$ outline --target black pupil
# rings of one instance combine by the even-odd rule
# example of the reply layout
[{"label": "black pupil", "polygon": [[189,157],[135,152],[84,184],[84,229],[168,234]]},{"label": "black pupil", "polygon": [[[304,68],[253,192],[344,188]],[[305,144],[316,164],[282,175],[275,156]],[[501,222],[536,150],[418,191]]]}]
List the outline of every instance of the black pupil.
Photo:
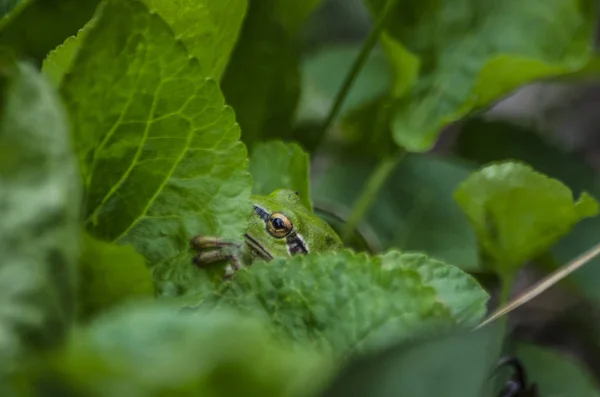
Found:
[{"label": "black pupil", "polygon": [[280,218],[274,218],[272,221],[272,223],[273,227],[277,230],[285,229],[285,225],[284,221]]}]

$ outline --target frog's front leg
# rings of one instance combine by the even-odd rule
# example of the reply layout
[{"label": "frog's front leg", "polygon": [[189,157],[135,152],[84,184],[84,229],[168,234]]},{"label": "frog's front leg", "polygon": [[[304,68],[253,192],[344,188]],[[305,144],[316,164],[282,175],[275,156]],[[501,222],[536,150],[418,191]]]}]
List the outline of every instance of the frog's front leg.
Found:
[{"label": "frog's front leg", "polygon": [[237,254],[227,251],[233,249],[238,252],[240,246],[237,243],[215,237],[199,235],[193,238],[190,243],[193,250],[197,252],[192,261],[198,266],[203,268],[219,262],[228,261],[224,277],[228,279],[232,277],[235,271],[239,270],[242,266]]}]

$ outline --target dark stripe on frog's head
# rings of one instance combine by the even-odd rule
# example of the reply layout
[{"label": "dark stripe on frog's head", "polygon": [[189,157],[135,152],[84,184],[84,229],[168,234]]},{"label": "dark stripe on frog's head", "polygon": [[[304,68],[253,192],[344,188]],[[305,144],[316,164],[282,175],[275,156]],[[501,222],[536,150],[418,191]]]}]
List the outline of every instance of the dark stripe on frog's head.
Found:
[{"label": "dark stripe on frog's head", "polygon": [[[288,251],[292,256],[298,254],[304,254],[308,253],[308,248],[305,242],[301,236],[293,229],[292,232],[286,236],[286,243],[288,247]],[[270,215],[266,210],[254,204],[254,210],[257,215],[266,223],[269,219]]]},{"label": "dark stripe on frog's head", "polygon": [[254,205],[254,210],[257,215],[266,222],[267,221],[269,217],[269,213],[262,208],[256,205]]},{"label": "dark stripe on frog's head", "polygon": [[308,248],[305,243],[301,236],[294,231],[292,231],[286,238],[286,242],[290,253],[292,256],[298,254],[308,254]]}]

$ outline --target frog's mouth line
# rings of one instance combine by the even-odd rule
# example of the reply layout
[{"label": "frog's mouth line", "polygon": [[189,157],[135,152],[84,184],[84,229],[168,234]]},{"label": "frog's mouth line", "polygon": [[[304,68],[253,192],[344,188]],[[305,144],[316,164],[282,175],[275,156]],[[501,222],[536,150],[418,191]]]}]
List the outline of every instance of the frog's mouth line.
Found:
[{"label": "frog's mouth line", "polygon": [[268,261],[274,258],[273,257],[270,253],[269,253],[254,239],[248,234],[247,233],[244,235],[246,244],[257,254],[264,259]]}]

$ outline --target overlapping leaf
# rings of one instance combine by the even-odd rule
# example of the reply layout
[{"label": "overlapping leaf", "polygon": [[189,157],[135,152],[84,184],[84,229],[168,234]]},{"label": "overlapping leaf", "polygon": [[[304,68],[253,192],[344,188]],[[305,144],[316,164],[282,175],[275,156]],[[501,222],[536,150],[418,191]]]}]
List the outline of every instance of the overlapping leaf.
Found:
[{"label": "overlapping leaf", "polygon": [[[518,87],[533,80],[575,72],[585,67],[592,56],[596,2],[592,0],[577,1],[567,0],[496,1],[486,0],[475,3],[468,0],[448,2],[411,0],[400,2],[391,13],[388,28],[389,37],[397,41],[395,48],[403,47],[419,58],[419,73],[408,94],[399,98],[395,106],[392,126],[395,142],[411,151],[424,151],[431,148],[443,126],[462,117],[472,109],[485,106]],[[375,15],[379,15],[387,0],[365,0]],[[400,77],[414,72],[409,63],[395,63]]]},{"label": "overlapping leaf", "polygon": [[596,215],[598,211],[598,204],[593,198],[585,193],[575,203],[571,190],[560,182],[535,171],[530,167],[520,163],[506,162],[488,166],[472,174],[456,190],[455,197],[470,221],[477,235],[480,244],[495,270],[510,274],[530,260],[546,251],[561,237],[570,231],[577,222],[584,218]]},{"label": "overlapping leaf", "polygon": [[474,325],[484,314],[488,296],[471,276],[440,262],[432,261],[421,255],[402,255],[393,252],[379,258],[344,251],[275,259],[267,263],[261,262],[237,273],[233,282],[224,286],[216,298],[204,300],[199,306],[235,306],[243,312],[253,312],[270,319],[280,335],[305,343],[311,343],[341,356],[376,349],[405,338],[457,325]]},{"label": "overlapping leaf", "polygon": [[[159,397],[168,395],[187,396],[274,396],[299,397],[312,395],[322,387],[333,369],[330,360],[306,348],[296,349],[288,344],[277,343],[269,334],[267,328],[259,321],[229,312],[178,313],[171,307],[149,306],[125,307],[100,318],[85,329],[81,329],[64,349],[52,357],[47,366],[32,376],[29,381],[38,392],[37,396],[46,396],[59,389],[61,396]],[[47,379],[51,379],[52,389],[48,385]]]},{"label": "overlapping leaf", "polygon": [[[178,284],[195,277],[188,253],[189,239],[197,234],[215,235],[232,239],[241,239],[251,208],[249,201],[250,185],[245,146],[238,141],[239,131],[232,110],[225,105],[216,82],[206,78],[197,60],[192,58],[158,14],[150,11],[141,0],[107,0],[96,17],[93,25],[85,35],[72,66],[72,70],[63,80],[61,90],[69,108],[75,133],[75,142],[86,186],[86,228],[92,235],[106,241],[131,244],[145,256],[162,281],[170,278],[171,271],[179,266]],[[169,258],[176,262],[166,264]]]},{"label": "overlapping leaf", "polygon": [[[481,165],[507,159],[513,159],[526,162],[539,171],[564,183],[577,195],[584,191],[588,191],[595,197],[600,197],[600,186],[594,171],[580,155],[566,152],[562,148],[553,146],[540,137],[536,131],[506,122],[474,119],[464,125],[456,145],[456,152],[463,157]],[[557,260],[555,266],[559,266],[576,257],[598,242],[597,236],[600,231],[600,217],[584,219],[573,227],[572,231],[559,241],[551,250]],[[600,276],[600,259],[594,259],[587,265],[565,279],[574,284],[586,297],[600,301],[600,292],[597,287],[597,281]]]},{"label": "overlapping leaf", "polygon": [[[79,240],[80,182],[71,148],[68,123],[57,93],[29,64],[17,64],[2,58],[2,115],[0,122],[0,253],[0,377],[13,369],[28,353],[60,343],[71,325],[75,314],[76,266],[80,245]],[[1,380],[0,387],[6,386]]]}]

